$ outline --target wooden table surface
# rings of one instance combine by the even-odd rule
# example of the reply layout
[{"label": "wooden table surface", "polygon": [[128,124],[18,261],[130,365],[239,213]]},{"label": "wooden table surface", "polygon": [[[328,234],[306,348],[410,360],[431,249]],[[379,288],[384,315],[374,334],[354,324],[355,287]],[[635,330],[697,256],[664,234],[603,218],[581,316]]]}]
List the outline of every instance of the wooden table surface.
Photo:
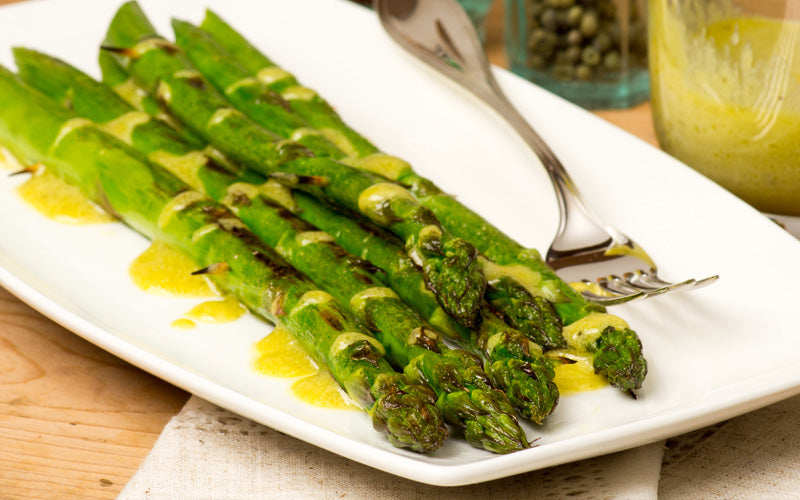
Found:
[{"label": "wooden table surface", "polygon": [[[63,499],[114,498],[132,476],[152,447],[166,422],[178,412],[189,396],[186,392],[160,380],[109,354],[49,320],[0,288],[0,499]],[[655,144],[649,106],[645,104],[630,110],[597,112],[602,117],[647,141]],[[489,19],[488,50],[493,64],[507,66],[502,48],[503,0],[495,0]],[[15,0],[0,0],[1,5]]]}]

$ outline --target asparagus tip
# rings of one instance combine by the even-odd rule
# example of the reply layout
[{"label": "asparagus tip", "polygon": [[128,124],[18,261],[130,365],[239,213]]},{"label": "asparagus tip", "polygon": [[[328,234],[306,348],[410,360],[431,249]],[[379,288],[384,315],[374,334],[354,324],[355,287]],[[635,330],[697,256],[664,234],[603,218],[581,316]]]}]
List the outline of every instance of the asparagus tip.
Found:
[{"label": "asparagus tip", "polygon": [[478,252],[472,245],[461,239],[453,239],[442,245],[441,254],[432,256],[425,261],[422,266],[423,276],[429,289],[435,294],[438,302],[446,312],[463,326],[470,327],[474,325],[478,317],[478,312],[486,285],[486,281],[476,258]]},{"label": "asparagus tip", "polygon": [[552,413],[559,400],[559,391],[553,380],[554,372],[545,359],[527,361],[512,358],[508,358],[487,364],[487,371],[493,384],[498,388],[505,391],[510,402],[519,410],[523,417],[527,418],[538,424],[542,424],[546,417]]},{"label": "asparagus tip", "polygon": [[595,343],[593,355],[593,365],[595,372],[606,376],[611,385],[629,394],[641,387],[647,372],[647,363],[643,355],[641,342],[635,332],[629,329],[617,329],[613,327],[607,327],[602,333]]},{"label": "asparagus tip", "polygon": [[427,386],[412,384],[403,375],[395,374],[378,378],[372,389],[373,396],[380,394],[374,405],[369,411],[375,429],[386,433],[388,438],[393,445],[419,452],[430,452],[440,448],[448,434],[446,425],[436,405],[436,398],[432,390]]}]

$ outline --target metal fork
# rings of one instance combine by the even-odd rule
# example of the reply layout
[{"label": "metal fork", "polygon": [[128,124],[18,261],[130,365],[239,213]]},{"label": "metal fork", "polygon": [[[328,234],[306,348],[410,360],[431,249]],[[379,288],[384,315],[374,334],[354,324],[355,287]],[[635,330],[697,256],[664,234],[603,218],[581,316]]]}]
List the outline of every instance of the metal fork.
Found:
[{"label": "metal fork", "polygon": [[681,289],[695,289],[719,279],[717,275],[697,280],[691,279],[674,283],[658,278],[655,262],[634,241],[618,230],[601,222],[585,202],[571,178],[555,154],[506,98],[493,76],[479,39],[468,16],[456,0],[374,0],[374,7],[385,29],[391,37],[409,52],[470,91],[490,106],[509,122],[537,155],[551,178],[559,205],[560,221],[557,233],[546,255],[546,261],[562,278],[571,283],[589,299],[607,305],[612,305]]}]

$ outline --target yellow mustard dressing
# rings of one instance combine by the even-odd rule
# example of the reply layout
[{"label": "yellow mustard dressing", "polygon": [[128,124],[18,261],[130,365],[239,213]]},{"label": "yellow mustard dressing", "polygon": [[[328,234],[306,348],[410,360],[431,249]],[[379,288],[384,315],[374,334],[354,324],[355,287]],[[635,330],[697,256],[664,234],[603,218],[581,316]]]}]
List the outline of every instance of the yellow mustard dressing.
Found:
[{"label": "yellow mustard dressing", "polygon": [[336,146],[349,157],[356,155],[356,149],[345,135],[340,130],[329,128],[320,128],[318,130],[321,135]]},{"label": "yellow mustard dressing", "polygon": [[554,381],[562,394],[592,391],[609,385],[605,377],[595,374],[592,364],[591,356],[587,351],[587,346],[598,338],[607,327],[613,327],[619,329],[630,328],[622,318],[606,313],[590,313],[590,314],[564,327],[562,333],[569,347],[565,350],[549,351],[546,355],[552,358],[561,358],[567,361],[563,364],[555,366],[555,376]]},{"label": "yellow mustard dressing", "polygon": [[295,237],[296,241],[302,246],[317,243],[332,243],[336,240],[329,234],[325,232],[321,231],[305,231],[303,232],[299,232]]},{"label": "yellow mustard dressing", "polygon": [[678,18],[666,1],[650,2],[650,35],[651,93],[657,134],[664,149],[762,211],[800,216],[800,65],[800,22],[753,17],[738,17],[732,12],[713,12],[687,1]]},{"label": "yellow mustard dressing", "polygon": [[290,73],[276,66],[270,66],[262,69],[257,73],[257,78],[261,81],[266,84],[271,84],[277,81],[293,77]]},{"label": "yellow mustard dressing", "polygon": [[188,190],[180,193],[173,197],[162,209],[158,218],[158,227],[164,228],[171,218],[173,216],[191,204],[197,202],[207,199],[206,195],[196,191]]},{"label": "yellow mustard dressing", "polygon": [[146,292],[169,297],[206,298],[216,297],[220,295],[205,276],[195,276],[190,274],[198,269],[198,265],[182,253],[161,241],[154,241],[148,248],[134,260],[129,269],[129,273],[134,283],[140,288]]},{"label": "yellow mustard dressing", "polygon": [[301,127],[296,129],[291,135],[289,139],[293,141],[299,141],[305,137],[312,136],[321,136],[321,132],[315,129],[308,127]]},{"label": "yellow mustard dressing", "polygon": [[551,287],[545,286],[541,286],[542,282],[542,277],[527,266],[521,264],[505,265],[500,265],[482,257],[479,257],[483,272],[489,282],[493,282],[505,277],[510,278],[526,289],[532,296],[540,296],[552,302],[556,302],[562,299],[559,292]]},{"label": "yellow mustard dressing", "polygon": [[372,172],[392,180],[397,181],[402,175],[411,171],[410,165],[403,160],[397,157],[381,153],[377,153],[361,158],[346,158],[344,162],[356,168]]},{"label": "yellow mustard dressing", "polygon": [[607,327],[613,327],[617,329],[622,329],[629,328],[628,324],[622,319],[616,316],[605,313],[593,312],[562,328],[562,334],[567,343],[571,348],[581,350],[586,348],[586,346],[598,338]]},{"label": "yellow mustard dressing", "polygon": [[113,90],[124,100],[133,107],[139,110],[143,110],[143,101],[147,96],[147,92],[142,88],[131,78],[113,87]]},{"label": "yellow mustard dressing", "polygon": [[359,195],[358,204],[359,210],[375,222],[385,225],[392,222],[391,217],[384,213],[388,204],[395,200],[406,199],[404,200],[414,201],[413,195],[400,185],[388,182],[377,183],[367,188]]},{"label": "yellow mustard dressing", "polygon": [[0,144],[0,169],[6,170],[10,172],[18,172],[23,170],[25,168],[23,166],[13,154],[7,149]]},{"label": "yellow mustard dressing", "polygon": [[578,292],[588,292],[601,297],[608,297],[610,298],[616,295],[602,288],[596,283],[588,282],[570,282],[569,285],[571,288]]},{"label": "yellow mustard dressing", "polygon": [[[154,241],[148,248],[134,260],[129,269],[129,273],[134,283],[145,292],[163,296],[187,298],[215,298],[221,295],[207,278],[190,274],[197,270],[198,265],[179,251],[160,241]],[[196,327],[198,323],[214,324],[231,322],[236,320],[248,311],[233,295],[225,295],[222,299],[205,301],[193,307],[182,316],[171,323],[172,328],[183,329],[191,329]]]},{"label": "yellow mustard dressing", "polygon": [[99,224],[115,221],[112,217],[84,196],[78,188],[69,184],[56,175],[51,173],[45,168],[41,168],[26,181],[17,188],[18,194],[31,206],[45,216],[60,223],[75,225]]},{"label": "yellow mustard dressing", "polygon": [[193,188],[197,190],[202,190],[202,184],[198,177],[198,170],[208,162],[208,156],[202,152],[198,151],[193,151],[184,155],[179,156],[163,151],[156,151],[148,154],[148,159],[154,162],[165,166]]},{"label": "yellow mustard dressing", "polygon": [[171,323],[170,326],[177,329],[182,329],[186,330],[194,328],[197,326],[195,322],[190,319],[186,318],[178,318]]},{"label": "yellow mustard dressing", "polygon": [[225,323],[234,321],[246,313],[247,309],[232,295],[227,295],[221,300],[214,300],[202,302],[194,307],[184,314],[185,318],[205,323]]},{"label": "yellow mustard dressing", "polygon": [[278,325],[274,330],[255,345],[256,356],[253,365],[254,369],[259,373],[270,376],[284,378],[303,377],[293,383],[291,390],[295,397],[304,402],[319,407],[335,409],[354,409],[358,408],[343,391],[327,371],[318,369],[317,365],[287,330]]},{"label": "yellow mustard dressing", "polygon": [[225,95],[230,95],[240,88],[250,86],[254,86],[259,84],[259,80],[253,77],[246,77],[228,86],[224,91]]},{"label": "yellow mustard dressing", "polygon": [[99,126],[101,129],[123,141],[129,144],[132,143],[132,136],[134,131],[138,126],[151,121],[151,116],[142,111],[132,111],[113,120]]},{"label": "yellow mustard dressing", "polygon": [[294,383],[291,388],[294,395],[300,400],[312,405],[324,408],[346,410],[357,410],[359,408],[343,391],[332,377],[328,371],[320,371],[322,372],[302,378]]},{"label": "yellow mustard dressing", "polygon": [[555,375],[553,380],[558,388],[561,395],[567,395],[582,392],[588,392],[609,386],[608,381],[602,376],[595,374],[591,361],[587,356],[581,356],[566,352],[563,356],[574,362],[557,365],[554,369]]},{"label": "yellow mustard dressing", "polygon": [[256,355],[254,367],[257,372],[270,376],[287,378],[311,375],[318,372],[317,366],[298,342],[292,337],[290,333],[281,326],[277,326],[274,330],[255,345]]},{"label": "yellow mustard dressing", "polygon": [[297,85],[288,87],[281,92],[282,97],[287,100],[294,100],[309,101],[317,97],[317,93],[313,90],[309,88]]},{"label": "yellow mustard dressing", "polygon": [[223,200],[224,204],[232,206],[235,210],[235,202],[237,197],[241,196],[245,196],[252,199],[258,196],[263,195],[290,211],[296,212],[298,209],[290,188],[271,180],[259,185],[242,182],[233,183],[226,189],[226,196]]}]

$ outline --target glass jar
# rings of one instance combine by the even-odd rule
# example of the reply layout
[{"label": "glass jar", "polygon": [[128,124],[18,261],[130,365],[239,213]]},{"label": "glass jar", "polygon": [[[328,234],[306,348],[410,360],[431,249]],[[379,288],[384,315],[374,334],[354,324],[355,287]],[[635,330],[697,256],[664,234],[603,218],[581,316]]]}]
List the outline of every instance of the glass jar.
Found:
[{"label": "glass jar", "polygon": [[489,10],[494,0],[458,0],[459,3],[464,9],[472,21],[477,31],[481,41],[485,43],[487,34],[486,18]]},{"label": "glass jar", "polygon": [[506,0],[506,44],[511,71],[581,106],[592,109],[629,107],[646,100],[648,95],[647,47],[645,0]]},{"label": "glass jar", "polygon": [[655,129],[662,148],[762,211],[777,214],[800,216],[800,20],[800,4],[793,0],[649,0],[650,15],[652,102]]}]

